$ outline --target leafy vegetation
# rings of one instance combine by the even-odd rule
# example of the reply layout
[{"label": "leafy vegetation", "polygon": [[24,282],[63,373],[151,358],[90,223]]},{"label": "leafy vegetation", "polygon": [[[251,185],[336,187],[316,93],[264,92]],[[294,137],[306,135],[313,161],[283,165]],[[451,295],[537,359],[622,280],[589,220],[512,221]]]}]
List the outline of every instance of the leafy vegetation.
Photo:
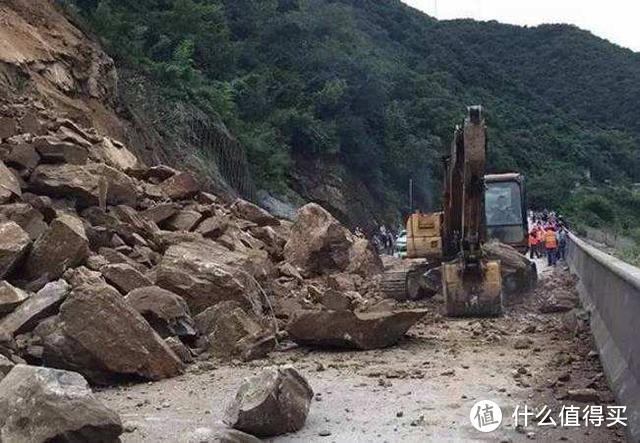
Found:
[{"label": "leafy vegetation", "polygon": [[492,172],[519,170],[528,175],[530,204],[536,208],[562,208],[575,218],[591,224],[615,226],[627,231],[640,222],[639,196],[629,190],[632,182],[640,181],[640,122],[634,109],[640,98],[640,55],[616,46],[572,26],[554,25],[526,28],[465,20],[438,22],[396,0],[140,0],[133,2],[110,0],[74,0],[74,6],[103,41],[119,66],[142,73],[169,100],[191,103],[226,125],[246,149],[253,176],[261,188],[283,193],[295,186],[295,173],[310,161],[336,166],[361,180],[374,198],[384,203],[390,214],[408,210],[405,196],[408,182],[414,179],[416,204],[427,210],[436,205],[440,187],[441,159],[450,142],[453,123],[460,120],[466,105],[481,103],[488,109],[490,132],[489,164]]}]

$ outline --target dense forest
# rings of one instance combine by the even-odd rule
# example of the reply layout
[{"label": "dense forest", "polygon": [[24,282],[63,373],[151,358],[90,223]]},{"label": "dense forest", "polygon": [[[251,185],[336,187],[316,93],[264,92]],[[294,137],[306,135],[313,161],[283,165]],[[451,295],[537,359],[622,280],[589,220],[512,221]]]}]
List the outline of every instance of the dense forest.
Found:
[{"label": "dense forest", "polygon": [[640,121],[634,111],[640,100],[640,55],[610,43],[575,27],[560,24],[528,28],[472,20],[437,21],[395,0],[142,0],[126,2],[111,0],[60,0],[63,5],[101,39],[121,70],[167,103],[192,105],[235,136],[245,150],[255,185],[284,199],[309,198],[301,184],[305,174],[318,176],[355,178],[369,197],[390,219],[407,210],[407,183],[414,180],[416,204],[426,210],[438,205],[442,158],[450,143],[453,124],[461,119],[467,105],[481,103],[487,108],[490,131],[489,165],[492,172],[517,170],[527,174],[530,206],[561,209],[579,222],[616,229],[639,237],[640,195],[632,190],[632,183],[640,181]]}]

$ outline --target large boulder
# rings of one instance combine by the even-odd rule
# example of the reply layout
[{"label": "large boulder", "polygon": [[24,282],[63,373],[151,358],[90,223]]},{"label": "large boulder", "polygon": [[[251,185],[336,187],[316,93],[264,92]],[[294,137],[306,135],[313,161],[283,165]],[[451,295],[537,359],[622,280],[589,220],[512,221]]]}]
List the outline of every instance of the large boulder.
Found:
[{"label": "large boulder", "polygon": [[501,265],[502,285],[504,295],[523,295],[534,289],[537,283],[537,271],[535,263],[519,252],[515,248],[495,240],[483,245],[483,250],[491,260],[500,260]]},{"label": "large boulder", "polygon": [[344,271],[353,272],[365,276],[381,272],[382,264],[379,257],[366,239],[357,239],[327,211],[317,204],[312,203],[304,206],[298,210],[296,219],[293,225],[287,242],[284,248],[284,257],[286,261],[299,268],[305,277],[310,277]]},{"label": "large boulder", "polygon": [[27,252],[31,242],[28,234],[15,222],[0,222],[0,278],[4,277],[12,272],[20,262]]},{"label": "large boulder", "polygon": [[188,337],[196,335],[194,322],[190,315],[189,309],[183,298],[171,292],[156,286],[148,286],[135,289],[128,293],[125,299],[128,304],[141,314],[160,336],[165,337],[171,336]]},{"label": "large boulder", "polygon": [[15,174],[3,163],[5,162],[0,161],[0,205],[8,202],[16,197],[20,197],[22,193],[19,181]]},{"label": "large boulder", "polygon": [[156,285],[182,296],[187,303],[192,313],[197,314],[221,301],[228,300],[237,300],[248,306],[260,305],[259,298],[259,288],[253,276],[263,264],[254,262],[251,257],[231,251],[219,244],[206,240],[180,243],[169,247],[166,252],[156,274]]},{"label": "large boulder", "polygon": [[11,312],[18,306],[29,298],[29,294],[19,288],[17,288],[5,281],[0,281],[0,317],[3,315]]},{"label": "large boulder", "polygon": [[344,270],[348,267],[350,259],[350,251],[353,244],[353,235],[345,228],[327,211],[317,204],[311,203],[304,206],[298,210],[296,220],[292,227],[290,236],[284,248],[284,256],[287,261],[300,269],[305,276],[309,277]]},{"label": "large boulder", "polygon": [[313,392],[307,381],[291,366],[266,368],[257,375],[244,380],[235,397],[226,410],[224,422],[236,429],[260,437],[269,437],[299,431],[304,425],[310,408]]},{"label": "large boulder", "polygon": [[107,285],[97,286],[83,285],[73,290],[61,307],[59,315],[51,325],[35,332],[43,338],[44,346],[43,362],[48,366],[74,370],[81,373],[91,381],[99,384],[112,382],[125,377],[138,377],[154,380],[176,376],[182,372],[183,366],[178,358],[138,312],[128,305],[120,294],[113,288]]},{"label": "large boulder", "polygon": [[46,368],[22,365],[16,365],[0,383],[0,434],[5,442],[114,442],[118,442],[123,429],[119,416],[103,404],[94,396],[85,379],[77,373]]},{"label": "large boulder", "polygon": [[287,331],[291,340],[299,344],[317,347],[357,349],[366,350],[387,347],[393,345],[407,332],[409,328],[426,315],[427,309],[412,309],[383,312],[353,312],[346,310],[337,311],[329,310],[303,310],[295,313],[287,326]]},{"label": "large boulder", "polygon": [[347,268],[347,272],[353,273],[365,277],[381,273],[384,268],[382,261],[377,253],[369,241],[363,238],[356,238],[350,251],[350,262]]},{"label": "large boulder", "polygon": [[75,216],[64,214],[52,221],[49,228],[35,243],[22,268],[22,277],[30,280],[45,276],[50,280],[60,277],[66,269],[81,264],[87,257],[89,253],[89,242],[82,221]]},{"label": "large boulder", "polygon": [[29,187],[37,192],[56,197],[75,199],[79,207],[98,206],[102,198],[100,194],[105,194],[106,202],[111,205],[125,204],[131,206],[136,206],[139,194],[138,186],[134,180],[120,171],[104,164],[92,164],[82,165],[63,164],[59,165],[40,165],[33,172],[30,178]]},{"label": "large boulder", "polygon": [[20,304],[15,310],[0,321],[0,342],[5,338],[28,332],[34,329],[39,321],[56,313],[57,309],[69,293],[70,287],[66,281],[61,280],[47,284],[39,291]]}]

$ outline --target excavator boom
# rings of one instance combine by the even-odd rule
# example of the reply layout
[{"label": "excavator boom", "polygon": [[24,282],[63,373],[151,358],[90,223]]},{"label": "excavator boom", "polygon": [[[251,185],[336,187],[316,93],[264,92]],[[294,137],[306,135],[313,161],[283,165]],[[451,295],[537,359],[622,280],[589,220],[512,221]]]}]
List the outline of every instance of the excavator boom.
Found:
[{"label": "excavator boom", "polygon": [[487,260],[481,247],[486,238],[485,208],[485,186],[484,179],[486,156],[486,128],[482,106],[468,107],[468,115],[461,127],[456,127],[451,154],[446,164],[444,199],[445,209],[443,217],[443,255],[442,282],[448,316],[500,315],[502,311],[502,298],[500,268],[499,262]]}]

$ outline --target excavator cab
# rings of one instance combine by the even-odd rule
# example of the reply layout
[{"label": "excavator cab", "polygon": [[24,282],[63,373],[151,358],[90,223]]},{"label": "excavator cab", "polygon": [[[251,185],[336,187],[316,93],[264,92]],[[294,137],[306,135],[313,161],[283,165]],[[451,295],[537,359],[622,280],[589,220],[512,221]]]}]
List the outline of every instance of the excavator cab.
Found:
[{"label": "excavator cab", "polygon": [[487,234],[489,239],[496,239],[515,248],[521,253],[525,253],[528,248],[528,224],[526,200],[526,194],[523,175],[518,173],[497,174],[485,175],[485,205]]}]

